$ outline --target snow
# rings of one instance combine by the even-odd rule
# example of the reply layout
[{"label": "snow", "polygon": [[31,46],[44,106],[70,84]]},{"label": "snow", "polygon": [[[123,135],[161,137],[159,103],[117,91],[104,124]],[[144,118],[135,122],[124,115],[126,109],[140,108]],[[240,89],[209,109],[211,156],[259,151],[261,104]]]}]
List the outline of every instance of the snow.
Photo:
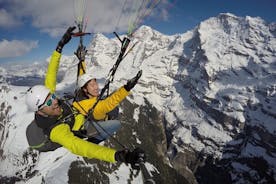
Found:
[{"label": "snow", "polygon": [[134,109],[134,113],[133,117],[136,122],[138,122],[139,118],[139,114],[140,110],[139,112],[139,107],[138,107]]},{"label": "snow", "polygon": [[[131,173],[128,166],[124,164],[121,164],[117,171],[113,172],[115,173],[109,174],[107,173],[108,177],[109,175],[110,183],[114,184],[117,183],[127,184],[129,183],[128,178]],[[137,176],[138,177],[135,177],[133,181],[130,182],[133,184],[138,184],[143,183],[143,181],[141,172],[141,170]],[[153,171],[158,172],[158,170],[151,164],[146,162],[145,165],[146,169],[148,170],[150,175],[152,176],[151,173]],[[134,173],[136,172],[138,171],[134,171]]]},{"label": "snow", "polygon": [[137,136],[137,132],[133,132],[132,135],[136,138],[136,142],[137,144],[141,144],[142,142],[141,141]]},{"label": "snow", "polygon": [[[110,182],[111,183],[115,183],[113,184],[117,183],[128,184],[129,175],[131,174],[129,168],[129,167],[124,164],[121,164],[118,170],[111,174],[106,174],[109,176]],[[141,172],[140,172],[137,177],[135,177],[133,181],[130,183],[136,184],[140,184],[142,181],[142,177]]]},{"label": "snow", "polygon": [[174,135],[176,139],[180,139],[186,144],[190,144],[191,142],[191,131],[189,129],[185,128],[178,128]]},{"label": "snow", "polygon": [[209,124],[203,122],[199,124],[197,128],[198,128],[198,133],[203,136],[205,136],[205,138],[209,138],[213,140],[217,143],[220,144],[224,144],[232,140],[232,137],[228,135],[227,134],[226,132],[222,132],[215,128]]},{"label": "snow", "polygon": [[[9,130],[8,134],[10,135],[8,139],[6,139],[3,149],[4,150],[3,155],[7,156],[7,158],[8,159],[3,160],[0,169],[0,173],[5,173],[8,175],[14,175],[13,167],[17,164],[25,164],[21,162],[15,158],[20,158],[24,151],[28,148],[26,139],[25,130],[27,126],[32,120],[34,114],[27,113],[27,109],[25,103],[25,99],[24,94],[19,94],[26,92],[28,88],[24,87],[20,87],[10,86],[10,91],[6,96],[1,95],[1,102],[5,102],[12,107],[8,117],[11,120],[8,123]],[[8,156],[9,155],[14,155],[12,156]],[[17,97],[16,99],[13,97]]]},{"label": "snow", "polygon": [[[68,171],[72,161],[76,159],[76,156],[72,154],[63,148],[58,148],[60,149],[56,151],[46,155],[46,156],[41,155],[41,157],[38,164],[40,166],[47,166],[45,167],[40,167],[36,168],[41,172],[41,174],[45,176],[45,180],[49,183],[54,183],[52,184],[59,183],[67,183],[68,181],[68,173],[67,173],[63,171]],[[57,161],[56,158],[61,158]]]}]

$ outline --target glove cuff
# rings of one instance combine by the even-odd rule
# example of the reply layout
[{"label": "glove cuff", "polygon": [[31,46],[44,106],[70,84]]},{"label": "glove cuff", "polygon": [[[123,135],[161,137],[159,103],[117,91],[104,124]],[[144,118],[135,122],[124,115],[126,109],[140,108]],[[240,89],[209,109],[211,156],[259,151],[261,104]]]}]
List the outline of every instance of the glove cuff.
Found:
[{"label": "glove cuff", "polygon": [[126,162],[125,155],[126,157],[126,154],[124,150],[120,150],[122,151],[117,151],[115,154],[115,160],[121,162]]},{"label": "glove cuff", "polygon": [[56,47],[56,51],[60,53],[62,52],[63,47],[59,45]]},{"label": "glove cuff", "polygon": [[125,90],[129,92],[132,88],[128,85],[126,85],[128,84],[124,85]]}]

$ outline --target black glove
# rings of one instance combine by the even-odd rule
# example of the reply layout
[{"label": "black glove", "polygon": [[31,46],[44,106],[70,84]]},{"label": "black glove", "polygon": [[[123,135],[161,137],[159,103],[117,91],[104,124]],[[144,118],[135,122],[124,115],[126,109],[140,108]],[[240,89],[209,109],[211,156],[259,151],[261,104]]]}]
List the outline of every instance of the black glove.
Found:
[{"label": "black glove", "polygon": [[124,88],[128,91],[130,91],[137,83],[142,74],[142,70],[140,70],[135,77],[128,81],[126,85],[124,85]]},{"label": "black glove", "polygon": [[118,150],[115,154],[115,160],[118,161],[131,164],[131,167],[134,169],[140,169],[139,164],[139,163],[144,162],[145,162],[146,157],[145,153],[142,149],[138,148],[136,148],[132,151],[128,150],[127,149],[119,151]]},{"label": "black glove", "polygon": [[65,44],[66,44],[71,40],[71,36],[73,31],[76,27],[74,25],[73,27],[69,27],[65,33],[62,38],[58,43],[56,50],[57,52],[61,53],[62,50]]},{"label": "black glove", "polygon": [[76,52],[75,53],[75,54],[79,60],[80,61],[84,61],[85,60],[85,56],[87,52],[86,47],[84,46],[79,46]]}]

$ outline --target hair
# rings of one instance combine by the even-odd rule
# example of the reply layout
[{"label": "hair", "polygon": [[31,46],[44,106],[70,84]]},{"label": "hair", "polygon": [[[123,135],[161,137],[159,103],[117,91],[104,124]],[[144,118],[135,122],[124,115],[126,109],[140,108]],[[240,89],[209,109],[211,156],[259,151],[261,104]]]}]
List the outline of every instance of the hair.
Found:
[{"label": "hair", "polygon": [[75,97],[75,101],[79,101],[84,100],[89,98],[86,94],[83,89],[79,89],[74,93],[76,94]]},{"label": "hair", "polygon": [[[82,95],[88,98],[89,98],[88,93],[87,95],[87,91],[86,87],[87,89],[88,82],[81,88],[80,92],[81,90]],[[85,90],[85,89],[86,89],[86,90]]]}]

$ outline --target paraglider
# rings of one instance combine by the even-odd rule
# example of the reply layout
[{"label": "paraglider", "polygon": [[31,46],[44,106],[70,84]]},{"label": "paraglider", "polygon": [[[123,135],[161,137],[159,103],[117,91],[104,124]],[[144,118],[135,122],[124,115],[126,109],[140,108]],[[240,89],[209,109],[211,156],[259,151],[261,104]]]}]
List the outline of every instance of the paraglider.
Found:
[{"label": "paraglider", "polygon": [[[85,30],[87,25],[84,21],[86,6],[86,0],[74,1],[75,13],[75,21],[78,31],[74,33],[75,27],[69,27],[58,44],[51,58],[46,75],[45,85],[38,85],[33,87],[28,90],[26,100],[28,107],[35,112],[35,119],[28,127],[26,132],[28,141],[32,148],[42,152],[47,151],[54,150],[59,147],[63,146],[75,154],[89,158],[94,158],[110,162],[120,161],[131,164],[132,168],[147,170],[144,165],[145,159],[145,152],[139,148],[132,150],[129,149],[111,135],[119,129],[121,124],[115,115],[112,119],[108,115],[109,112],[114,111],[119,104],[129,93],[132,88],[134,88],[142,74],[141,70],[131,79],[124,85],[115,92],[109,95],[109,85],[113,82],[115,73],[121,62],[130,51],[135,47],[136,43],[129,48],[133,34],[143,19],[157,6],[160,0],[150,1],[142,0],[139,5],[136,0],[134,6],[135,12],[130,20],[127,36],[121,39],[115,31],[115,35],[121,43],[121,47],[119,55],[115,63],[111,68],[105,82],[103,89],[98,93],[98,85],[95,77],[90,74],[86,73],[85,57],[87,53],[86,47],[83,44],[83,37],[91,34]],[[67,99],[57,98],[55,95],[57,71],[63,47],[70,41],[72,37],[79,37],[79,45],[75,52],[78,59],[77,85],[78,87],[75,91],[72,105]],[[96,144],[110,137],[115,141],[123,148],[119,151]],[[125,1],[122,12],[124,8],[127,1]],[[34,136],[34,132],[38,133]]]}]

